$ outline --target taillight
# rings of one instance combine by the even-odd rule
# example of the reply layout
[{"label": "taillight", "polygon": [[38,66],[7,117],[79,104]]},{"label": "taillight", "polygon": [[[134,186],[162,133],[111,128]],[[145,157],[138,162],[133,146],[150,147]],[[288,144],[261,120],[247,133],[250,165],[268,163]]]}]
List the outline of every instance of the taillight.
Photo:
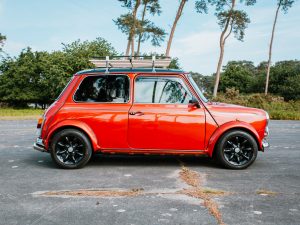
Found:
[{"label": "taillight", "polygon": [[37,127],[38,129],[41,128],[44,120],[43,116],[42,118],[41,116],[38,120]]}]

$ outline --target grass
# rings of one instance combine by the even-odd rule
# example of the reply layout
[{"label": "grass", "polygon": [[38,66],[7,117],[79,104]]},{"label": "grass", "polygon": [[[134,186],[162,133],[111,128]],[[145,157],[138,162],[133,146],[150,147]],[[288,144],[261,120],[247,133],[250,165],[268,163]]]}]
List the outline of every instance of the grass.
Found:
[{"label": "grass", "polygon": [[81,190],[59,191],[52,191],[44,193],[44,195],[53,196],[73,196],[92,197],[126,197],[135,196],[139,195],[143,193],[143,189],[120,190],[101,190],[85,189],[87,190],[82,189]]},{"label": "grass", "polygon": [[268,190],[260,189],[261,190],[257,190],[256,193],[256,194],[261,195],[266,195],[271,196],[278,195],[278,192],[276,192]]},{"label": "grass", "polygon": [[217,202],[213,199],[214,197],[223,196],[228,194],[230,194],[224,191],[208,188],[203,186],[205,175],[201,174],[196,171],[191,170],[187,168],[182,164],[181,166],[181,170],[179,174],[180,179],[190,187],[179,191],[178,193],[180,194],[184,194],[189,196],[203,200],[204,205],[210,213],[214,216],[217,221],[219,225],[225,225],[222,219],[222,215],[219,209],[219,206]]},{"label": "grass", "polygon": [[24,119],[22,120],[31,119],[36,119],[38,118],[43,114],[44,110],[40,109],[35,109],[29,108],[23,109],[5,108],[0,108],[0,120],[15,120]]}]

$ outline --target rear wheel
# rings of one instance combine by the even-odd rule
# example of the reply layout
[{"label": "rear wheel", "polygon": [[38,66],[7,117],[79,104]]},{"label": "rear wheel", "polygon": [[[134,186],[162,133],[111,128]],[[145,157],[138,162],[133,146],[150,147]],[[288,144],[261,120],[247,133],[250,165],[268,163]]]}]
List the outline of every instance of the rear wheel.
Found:
[{"label": "rear wheel", "polygon": [[258,148],[256,141],[253,136],[246,132],[241,130],[233,130],[224,134],[219,141],[216,147],[216,158],[220,164],[227,168],[234,169],[244,169],[251,165],[255,160],[257,156]]},{"label": "rear wheel", "polygon": [[53,160],[59,167],[67,169],[74,169],[83,167],[90,159],[92,155],[92,149],[91,144],[87,136],[78,130],[74,129],[65,129],[55,134],[51,142],[51,156]]}]

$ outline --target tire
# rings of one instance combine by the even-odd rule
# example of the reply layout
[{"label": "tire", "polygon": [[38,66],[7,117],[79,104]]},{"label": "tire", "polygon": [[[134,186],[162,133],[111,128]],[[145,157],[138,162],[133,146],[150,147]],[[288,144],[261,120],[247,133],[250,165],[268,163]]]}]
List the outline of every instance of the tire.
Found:
[{"label": "tire", "polygon": [[215,155],[217,162],[226,168],[233,169],[244,169],[251,165],[255,160],[257,156],[258,148],[257,142],[251,134],[242,130],[232,130],[225,133],[219,140],[215,150]]},{"label": "tire", "polygon": [[78,130],[74,129],[64,129],[55,134],[52,140],[50,145],[51,149],[51,154],[52,160],[56,163],[58,167],[66,169],[76,169],[81,168],[87,164],[91,157],[93,152],[89,138],[85,134]]}]

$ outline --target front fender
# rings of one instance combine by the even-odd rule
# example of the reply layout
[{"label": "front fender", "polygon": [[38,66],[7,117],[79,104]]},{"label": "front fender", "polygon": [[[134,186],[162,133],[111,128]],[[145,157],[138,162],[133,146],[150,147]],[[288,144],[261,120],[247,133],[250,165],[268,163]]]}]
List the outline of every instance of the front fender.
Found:
[{"label": "front fender", "polygon": [[81,121],[77,120],[69,119],[71,120],[64,120],[59,122],[49,129],[47,137],[44,143],[45,145],[45,147],[48,151],[49,143],[53,135],[56,131],[65,127],[68,128],[76,128],[81,130],[85,132],[88,136],[90,140],[94,150],[96,150],[100,149],[100,147],[96,136],[92,129],[85,123]]},{"label": "front fender", "polygon": [[213,156],[213,152],[216,144],[217,144],[217,142],[222,135],[229,130],[234,129],[241,129],[249,132],[256,140],[260,150],[262,145],[262,141],[260,138],[258,133],[254,127],[250,124],[245,122],[239,121],[232,121],[223,124],[215,130],[215,131],[209,140],[207,150],[208,155],[211,157]]}]

